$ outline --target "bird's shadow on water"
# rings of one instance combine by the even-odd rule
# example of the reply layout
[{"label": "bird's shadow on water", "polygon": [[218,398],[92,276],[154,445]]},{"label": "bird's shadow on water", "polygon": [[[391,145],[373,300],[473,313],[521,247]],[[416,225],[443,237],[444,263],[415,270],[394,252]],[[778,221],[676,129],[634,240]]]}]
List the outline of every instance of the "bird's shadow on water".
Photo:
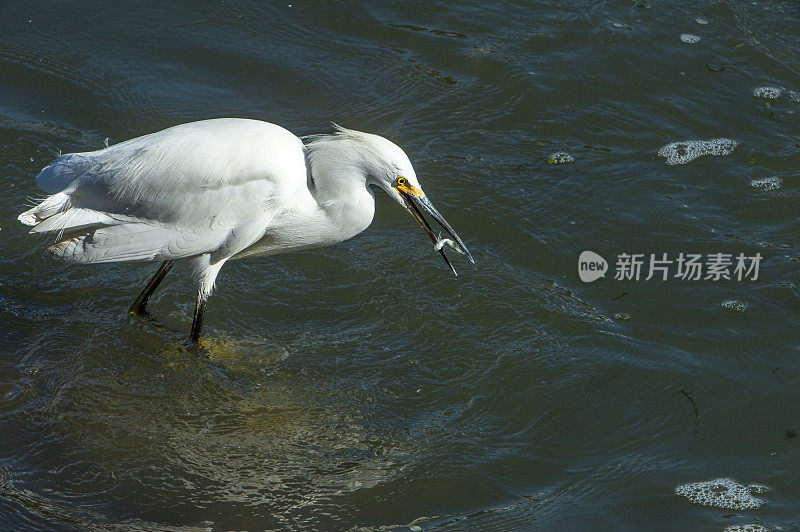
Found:
[{"label": "bird's shadow on water", "polygon": [[[177,509],[210,516],[205,506],[220,505],[235,506],[268,523],[291,519],[310,504],[391,480],[407,461],[407,441],[384,428],[381,420],[370,422],[358,404],[338,389],[326,386],[323,376],[319,381],[281,362],[304,348],[302,341],[274,339],[243,326],[227,334],[212,330],[193,345],[187,344],[188,331],[181,326],[171,327],[150,316],[132,317],[120,313],[92,314],[98,333],[80,346],[76,375],[66,392],[58,394],[57,413],[63,412],[66,420],[61,429],[70,438],[90,440],[86,447],[70,445],[78,450],[66,458],[115,473],[98,497],[157,522],[168,521]],[[200,493],[187,502],[177,502],[174,493],[191,482]],[[125,449],[125,460],[120,464],[118,449]],[[137,479],[134,487],[124,483],[130,476]],[[141,474],[150,467],[155,474]]]}]

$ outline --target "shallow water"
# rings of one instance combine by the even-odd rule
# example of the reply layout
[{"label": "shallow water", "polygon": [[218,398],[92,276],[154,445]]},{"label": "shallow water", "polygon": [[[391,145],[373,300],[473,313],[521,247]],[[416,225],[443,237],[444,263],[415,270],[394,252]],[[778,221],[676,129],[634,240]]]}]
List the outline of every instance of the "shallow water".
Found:
[{"label": "shallow water", "polygon": [[[785,530],[800,527],[800,417],[798,411],[800,296],[799,279],[800,56],[797,49],[800,10],[796,2],[766,1],[526,2],[495,7],[439,3],[242,3],[118,4],[5,2],[0,9],[0,240],[0,528],[7,529],[386,529],[722,529],[747,522]],[[406,149],[429,196],[471,247],[477,267],[454,255],[455,279],[410,217],[379,193],[374,224],[362,235],[337,247],[227,264],[208,308],[204,343],[199,352],[183,347],[193,311],[193,288],[182,271],[173,272],[151,301],[152,321],[128,318],[127,307],[155,270],[155,265],[68,266],[43,256],[46,238],[32,238],[14,218],[38,191],[32,177],[60,152],[87,151],[188,120],[235,115],[276,122],[299,134],[329,131],[329,122],[385,135]],[[762,256],[757,280],[614,279],[615,258],[623,253]],[[721,479],[766,486],[761,507],[738,511],[696,504],[674,492],[683,484]],[[657,152],[669,143],[720,138],[739,143],[731,152],[669,166]],[[578,276],[578,255],[591,249],[611,263],[607,277],[585,284]],[[548,164],[560,152],[575,159],[565,164]]]}]

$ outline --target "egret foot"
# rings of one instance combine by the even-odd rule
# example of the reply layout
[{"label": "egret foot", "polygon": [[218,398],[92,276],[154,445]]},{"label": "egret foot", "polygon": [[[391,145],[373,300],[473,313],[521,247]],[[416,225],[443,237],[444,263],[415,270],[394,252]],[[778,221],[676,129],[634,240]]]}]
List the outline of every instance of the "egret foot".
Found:
[{"label": "egret foot", "polygon": [[137,298],[129,309],[129,313],[134,316],[143,316],[146,312],[146,304],[150,297],[155,291],[173,265],[173,260],[166,260],[161,265],[155,274],[148,283],[143,291]]}]

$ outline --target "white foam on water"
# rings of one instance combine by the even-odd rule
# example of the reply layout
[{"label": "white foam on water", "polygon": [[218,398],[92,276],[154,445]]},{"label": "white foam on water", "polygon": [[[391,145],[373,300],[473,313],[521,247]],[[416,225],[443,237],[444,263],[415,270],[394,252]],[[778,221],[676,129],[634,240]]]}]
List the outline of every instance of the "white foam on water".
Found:
[{"label": "white foam on water", "polygon": [[756,509],[762,506],[766,501],[753,495],[766,492],[769,488],[759,484],[743,485],[730,478],[719,478],[714,480],[682,484],[675,489],[676,494],[687,498],[690,502],[706,506],[739,510]]},{"label": "white foam on water", "polygon": [[706,25],[709,24],[709,20],[703,17],[697,17],[696,19],[695,17],[695,22],[702,25]]},{"label": "white foam on water", "polygon": [[765,526],[757,523],[749,523],[747,524],[737,524],[731,525],[723,529],[723,532],[767,532],[771,530]]},{"label": "white foam on water", "polygon": [[685,164],[701,156],[708,155],[728,155],[738,146],[738,142],[734,140],[723,138],[718,139],[682,141],[671,143],[659,148],[658,155],[666,158],[666,162],[670,165]]},{"label": "white foam on water", "polygon": [[749,307],[749,303],[737,300],[727,300],[721,304],[722,307],[728,309],[740,312],[746,311]]},{"label": "white foam on water", "polygon": [[564,152],[557,152],[550,155],[548,159],[548,164],[563,164],[567,163],[574,162],[574,158],[571,154]]},{"label": "white foam on water", "polygon": [[764,190],[775,190],[780,188],[782,184],[782,179],[778,177],[769,177],[767,178],[755,179],[750,182],[750,184],[752,187]]},{"label": "white foam on water", "polygon": [[758,87],[753,90],[753,95],[757,97],[773,100],[778,98],[782,93],[784,89],[777,87]]},{"label": "white foam on water", "polygon": [[608,22],[614,27],[620,29],[632,30],[633,29],[629,26],[625,24],[618,22],[609,20]]},{"label": "white foam on water", "polygon": [[680,38],[683,43],[691,44],[695,44],[701,40],[701,37],[697,35],[691,34],[681,34]]}]

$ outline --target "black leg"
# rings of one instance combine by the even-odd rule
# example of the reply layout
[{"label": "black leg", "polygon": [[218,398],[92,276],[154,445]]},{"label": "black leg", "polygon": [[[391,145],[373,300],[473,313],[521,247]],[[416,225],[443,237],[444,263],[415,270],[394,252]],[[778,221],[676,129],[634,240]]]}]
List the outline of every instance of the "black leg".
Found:
[{"label": "black leg", "polygon": [[161,265],[155,274],[148,283],[145,288],[132,305],[129,310],[130,314],[136,316],[140,316],[144,314],[146,305],[149,298],[155,291],[173,265],[172,260],[166,260]]},{"label": "black leg", "polygon": [[206,299],[202,294],[198,294],[194,316],[189,341],[194,344],[198,341],[202,327],[202,322],[206,305]]}]

